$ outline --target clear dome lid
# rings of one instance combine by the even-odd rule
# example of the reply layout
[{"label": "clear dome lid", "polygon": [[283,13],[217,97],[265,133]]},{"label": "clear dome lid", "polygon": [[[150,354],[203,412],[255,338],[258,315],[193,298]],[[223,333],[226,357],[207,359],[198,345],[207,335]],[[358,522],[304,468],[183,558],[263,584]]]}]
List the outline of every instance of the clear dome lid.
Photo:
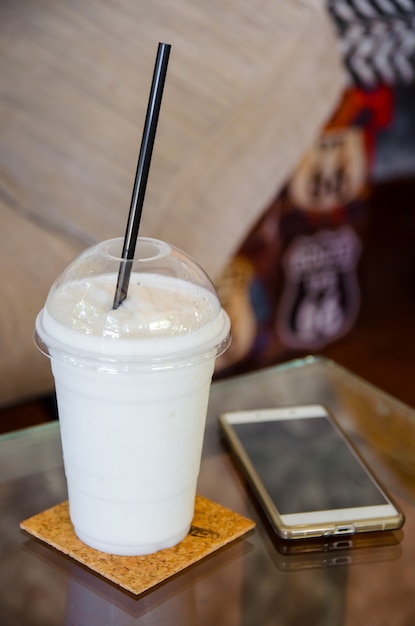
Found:
[{"label": "clear dome lid", "polygon": [[36,327],[38,338],[43,345],[41,349],[49,354],[51,349],[120,357],[160,356],[166,354],[215,351],[217,356],[225,350],[230,341],[230,325],[228,317],[222,308],[213,284],[202,268],[184,252],[164,242],[154,239],[138,237],[134,261],[124,261],[131,264],[127,296],[118,308],[113,309],[123,242],[122,238],[105,241],[84,251],[68,266],[51,287],[44,308],[38,316]]}]

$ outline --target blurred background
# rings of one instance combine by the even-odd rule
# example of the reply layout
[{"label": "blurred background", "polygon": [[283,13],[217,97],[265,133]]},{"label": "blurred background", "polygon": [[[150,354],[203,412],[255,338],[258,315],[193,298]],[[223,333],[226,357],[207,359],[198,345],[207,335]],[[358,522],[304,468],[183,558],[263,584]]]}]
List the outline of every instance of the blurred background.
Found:
[{"label": "blurred background", "polygon": [[[220,296],[232,319],[233,345],[218,364],[216,378],[243,373],[309,354],[320,354],[334,360],[408,404],[415,406],[415,132],[415,3],[411,0],[296,2],[217,2],[210,5],[182,0],[169,7],[161,0],[150,4],[128,0],[106,0],[101,7],[74,2],[0,0],[0,65],[3,77],[0,93],[0,235],[4,257],[0,269],[0,429],[1,433],[57,418],[48,360],[37,353],[32,341],[34,319],[54,278],[74,254],[101,236],[118,235],[126,215],[142,116],[156,43],[163,37],[173,42],[173,53],[155,152],[145,230],[189,250],[212,274]],[[182,208],[175,216],[176,230],[169,231],[171,206]],[[184,224],[200,226],[195,232],[182,228]],[[113,206],[127,207],[118,216]]]}]

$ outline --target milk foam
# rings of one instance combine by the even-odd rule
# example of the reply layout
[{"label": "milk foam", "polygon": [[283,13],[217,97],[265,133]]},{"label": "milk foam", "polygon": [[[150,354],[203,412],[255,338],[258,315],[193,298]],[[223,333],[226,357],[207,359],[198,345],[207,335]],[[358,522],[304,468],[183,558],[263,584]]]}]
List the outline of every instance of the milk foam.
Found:
[{"label": "milk foam", "polygon": [[44,309],[39,316],[37,322],[38,333],[48,347],[69,351],[73,348],[77,352],[101,355],[129,356],[171,354],[196,351],[208,351],[216,348],[230,326],[228,317],[221,307],[215,295],[207,290],[180,279],[150,274],[132,273],[127,298],[117,310],[112,309],[117,275],[107,274],[68,283],[51,291]]},{"label": "milk foam", "polygon": [[218,314],[218,306],[213,296],[206,290],[181,280],[161,276],[135,273],[131,276],[127,298],[117,310],[112,309],[117,275],[99,275],[90,280],[86,279],[68,284],[64,288],[53,292],[47,303],[47,307],[52,316],[65,326],[93,335],[120,338],[145,338],[159,336],[168,337],[193,332],[207,323]]}]

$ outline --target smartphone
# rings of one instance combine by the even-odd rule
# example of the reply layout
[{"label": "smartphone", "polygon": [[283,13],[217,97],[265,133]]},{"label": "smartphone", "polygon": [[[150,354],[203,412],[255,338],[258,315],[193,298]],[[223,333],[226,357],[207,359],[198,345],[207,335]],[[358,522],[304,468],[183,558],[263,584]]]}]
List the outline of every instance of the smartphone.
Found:
[{"label": "smartphone", "polygon": [[274,530],[284,540],[318,537],[338,537],[362,532],[392,530],[400,528],[404,522],[404,516],[361,458],[325,406],[314,404],[262,410],[229,412],[220,415],[219,420],[225,436],[256,494]]}]

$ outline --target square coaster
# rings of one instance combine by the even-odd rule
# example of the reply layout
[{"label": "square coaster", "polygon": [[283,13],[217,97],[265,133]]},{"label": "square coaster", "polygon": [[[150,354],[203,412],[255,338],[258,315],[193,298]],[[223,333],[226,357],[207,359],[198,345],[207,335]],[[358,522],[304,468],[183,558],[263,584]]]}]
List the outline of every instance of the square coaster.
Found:
[{"label": "square coaster", "polygon": [[77,538],[70,520],[68,500],[21,522],[20,528],[36,538],[75,560],[105,578],[135,595],[139,595],[173,576],[233,541],[245,535],[256,527],[254,522],[200,496],[196,496],[195,513],[189,534],[176,546],[145,556],[120,556],[103,553],[87,546]]}]

